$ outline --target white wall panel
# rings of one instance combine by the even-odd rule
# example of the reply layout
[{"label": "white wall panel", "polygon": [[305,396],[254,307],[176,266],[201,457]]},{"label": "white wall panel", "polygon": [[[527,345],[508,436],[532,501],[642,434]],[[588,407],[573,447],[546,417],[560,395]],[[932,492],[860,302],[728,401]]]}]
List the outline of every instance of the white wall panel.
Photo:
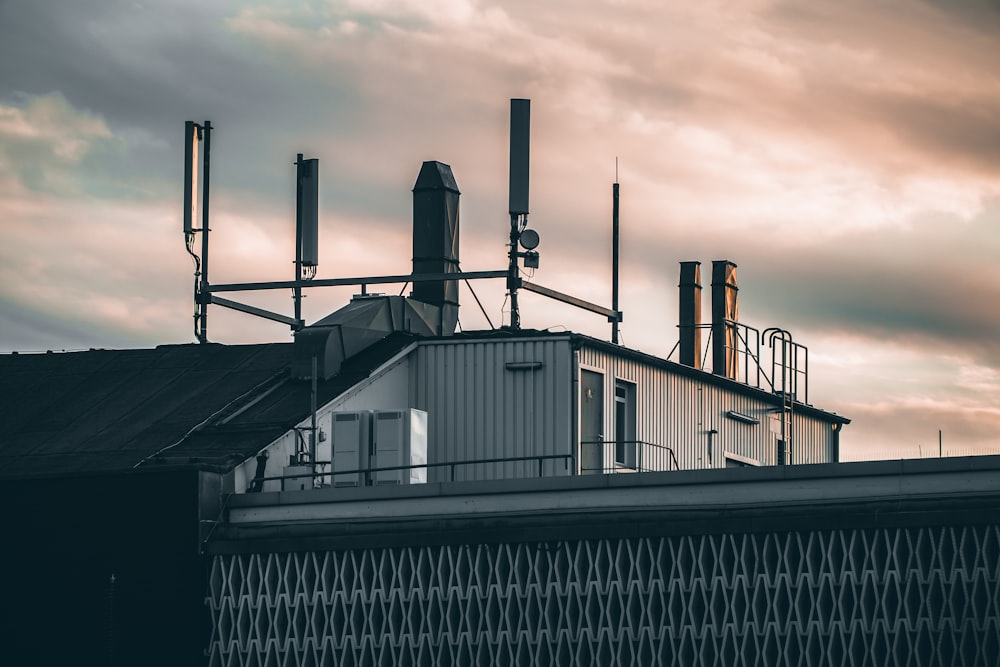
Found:
[{"label": "white wall panel", "polygon": [[[770,426],[770,416],[780,405],[780,400],[748,395],[743,390],[710,383],[632,358],[585,346],[579,350],[579,367],[603,373],[605,378],[605,439],[611,441],[614,433],[614,385],[616,378],[634,382],[637,387],[637,438],[653,445],[672,449],[681,469],[725,468],[725,452],[766,465],[777,464],[777,438]],[[833,431],[829,424],[809,415],[795,413],[793,417],[793,463],[832,462]],[[649,469],[670,469],[673,463],[664,455],[658,460],[646,455],[643,467]],[[730,410],[758,420],[759,424],[750,424],[725,416]],[[614,463],[612,453],[605,456],[605,465],[609,467]],[[656,446],[646,450],[663,451]]]},{"label": "white wall panel", "polygon": [[[428,412],[428,458],[431,463],[553,454],[571,454],[572,374],[572,355],[569,337],[540,339],[430,342],[420,345],[411,368],[411,396],[415,407]],[[511,478],[538,475],[537,462],[523,462],[455,467],[455,479]],[[430,482],[451,479],[450,468],[431,468]],[[545,475],[563,473],[563,462],[550,461],[543,464]]]}]

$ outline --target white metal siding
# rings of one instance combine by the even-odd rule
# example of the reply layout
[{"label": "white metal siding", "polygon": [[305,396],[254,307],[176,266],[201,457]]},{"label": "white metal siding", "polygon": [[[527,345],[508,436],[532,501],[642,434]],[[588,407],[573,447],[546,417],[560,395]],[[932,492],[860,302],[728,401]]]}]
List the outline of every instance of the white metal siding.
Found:
[{"label": "white metal siding", "polygon": [[[681,469],[724,468],[726,452],[767,465],[777,464],[777,437],[770,429],[770,411],[781,405],[776,399],[772,402],[637,361],[592,348],[584,347],[579,350],[579,367],[604,373],[604,410],[605,440],[614,440],[614,381],[620,379],[635,383],[637,396],[637,440],[672,448]],[[810,416],[794,413],[792,463],[815,463],[833,461],[831,424]],[[757,425],[741,422],[726,416],[727,411],[734,411],[759,420]],[[709,432],[714,429],[719,433],[712,435],[712,446],[709,452]],[[669,461],[663,460],[659,469],[670,469]]]},{"label": "white metal siding", "polygon": [[[419,346],[411,370],[411,396],[414,406],[428,413],[428,458],[430,463],[554,454],[572,454],[571,438],[572,378],[572,351],[568,337],[529,340],[463,341],[428,342]],[[455,466],[455,480],[537,476],[538,464],[533,462],[489,465]],[[449,480],[453,471],[445,468],[430,468],[429,481]],[[544,464],[545,475],[564,474],[564,463],[550,460]],[[511,370],[506,363],[540,363],[537,368]]]}]

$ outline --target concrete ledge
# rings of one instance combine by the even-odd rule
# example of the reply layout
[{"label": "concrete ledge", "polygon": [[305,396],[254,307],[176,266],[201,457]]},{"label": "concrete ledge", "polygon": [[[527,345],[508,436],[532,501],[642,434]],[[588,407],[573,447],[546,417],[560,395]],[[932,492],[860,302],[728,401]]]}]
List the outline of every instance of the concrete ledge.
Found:
[{"label": "concrete ledge", "polygon": [[839,479],[849,483],[853,480],[876,476],[930,475],[967,471],[1000,472],[1000,456],[988,456],[819,464],[749,468],[654,472],[633,474],[588,475],[455,482],[365,487],[328,487],[315,490],[240,494],[229,497],[228,507],[234,508],[393,500],[441,497],[505,495],[530,492],[691,486],[746,483],[755,485],[766,481]]},{"label": "concrete ledge", "polygon": [[229,525],[284,524],[299,522],[370,522],[567,514],[652,511],[729,513],[764,508],[795,508],[837,505],[878,504],[970,498],[1000,498],[1000,457],[989,457],[992,461],[965,459],[884,462],[743,469],[545,478],[385,487],[326,489],[229,497]]}]

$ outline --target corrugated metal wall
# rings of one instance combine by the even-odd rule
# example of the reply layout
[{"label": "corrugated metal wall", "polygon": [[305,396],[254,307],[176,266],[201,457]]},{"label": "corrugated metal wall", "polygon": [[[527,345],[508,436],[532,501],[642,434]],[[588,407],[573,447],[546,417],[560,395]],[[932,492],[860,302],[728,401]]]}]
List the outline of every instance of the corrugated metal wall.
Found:
[{"label": "corrugated metal wall", "polygon": [[[604,373],[604,410],[605,440],[614,439],[614,389],[616,379],[636,383],[637,419],[636,438],[657,447],[646,448],[649,452],[664,447],[672,448],[681,469],[722,468],[726,466],[726,453],[763,465],[776,465],[780,421],[771,418],[774,409],[781,406],[777,399],[771,402],[643,363],[639,360],[618,356],[595,348],[583,347],[578,352],[580,368]],[[792,463],[832,462],[833,434],[830,424],[810,416],[797,413],[793,415]],[[745,423],[726,416],[729,410],[758,420],[758,424]],[[605,467],[613,467],[613,452],[609,449],[605,456]],[[662,469],[672,468],[665,456],[661,457]]]},{"label": "corrugated metal wall", "polygon": [[[412,406],[428,412],[428,463],[555,454],[575,454],[571,432],[574,382],[570,338],[553,338],[531,340],[459,341],[426,342],[418,347],[410,375]],[[525,477],[538,474],[538,463],[527,462],[454,467],[455,480]],[[428,481],[444,481],[451,478],[451,468],[431,468]],[[544,462],[545,475],[565,474],[563,461]],[[521,368],[508,368],[512,364],[522,364]]]}]

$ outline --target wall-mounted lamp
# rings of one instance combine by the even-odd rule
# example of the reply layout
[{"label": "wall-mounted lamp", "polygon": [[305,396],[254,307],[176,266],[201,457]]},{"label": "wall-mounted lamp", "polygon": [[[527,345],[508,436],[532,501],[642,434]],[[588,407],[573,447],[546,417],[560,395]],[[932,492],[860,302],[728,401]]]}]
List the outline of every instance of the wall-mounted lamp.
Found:
[{"label": "wall-mounted lamp", "polygon": [[707,431],[708,439],[708,454],[709,464],[713,466],[713,436],[719,434],[718,430],[714,429]]},{"label": "wall-mounted lamp", "polygon": [[759,419],[736,411],[730,410],[725,413],[725,416],[736,421],[743,423],[756,425],[760,423]]}]

